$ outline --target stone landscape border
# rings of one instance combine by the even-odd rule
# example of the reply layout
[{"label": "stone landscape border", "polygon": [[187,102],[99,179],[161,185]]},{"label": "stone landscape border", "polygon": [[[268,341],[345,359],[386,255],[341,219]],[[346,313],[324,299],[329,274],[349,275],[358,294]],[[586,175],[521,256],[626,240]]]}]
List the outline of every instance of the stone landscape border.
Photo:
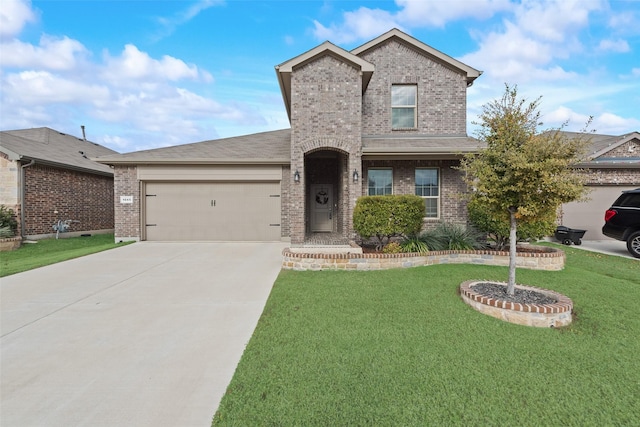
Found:
[{"label": "stone landscape border", "polygon": [[531,286],[517,285],[514,286],[519,289],[533,290],[555,299],[556,303],[544,304],[523,304],[510,302],[485,296],[474,291],[473,286],[487,281],[470,280],[460,284],[460,294],[464,302],[481,313],[512,323],[529,326],[540,327],[559,327],[569,325],[572,321],[573,302],[570,298],[554,291]]},{"label": "stone landscape border", "polygon": [[0,241],[0,252],[9,251],[11,251],[17,249],[21,246],[22,242],[22,237],[18,236],[18,237],[5,238],[1,238]]},{"label": "stone landscape border", "polygon": [[[383,270],[395,268],[405,268],[443,264],[470,264],[500,266],[509,266],[509,253],[505,251],[477,250],[461,251],[435,251],[424,253],[404,253],[394,254],[372,253],[312,253],[313,249],[309,248],[309,252],[293,252],[287,247],[283,251],[282,269],[304,271],[337,270],[352,270],[356,271]],[[521,248],[526,252],[518,252],[516,262],[517,267],[537,270],[558,271],[564,268],[566,256],[563,250],[544,246],[525,245]]]}]

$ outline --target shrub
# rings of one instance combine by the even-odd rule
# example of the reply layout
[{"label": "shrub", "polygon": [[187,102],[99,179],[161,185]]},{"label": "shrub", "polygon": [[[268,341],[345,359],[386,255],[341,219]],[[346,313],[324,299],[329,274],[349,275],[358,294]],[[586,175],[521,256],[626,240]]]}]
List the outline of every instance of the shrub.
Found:
[{"label": "shrub", "polygon": [[[495,242],[496,249],[501,250],[505,248],[509,242],[510,221],[508,212],[505,211],[504,215],[500,217],[489,211],[486,205],[482,204],[480,200],[472,197],[467,206],[470,221],[477,230],[487,233],[489,238]],[[528,240],[532,239],[537,240],[552,233],[556,226],[556,213],[553,211],[549,211],[547,217],[542,220],[534,222],[524,222],[519,224],[517,230],[517,240]]]},{"label": "shrub", "polygon": [[16,235],[17,231],[17,221],[13,209],[7,207],[3,205],[0,205],[0,229],[3,230],[0,237],[12,237]]},{"label": "shrub", "polygon": [[383,249],[383,253],[388,254],[392,254],[401,253],[404,251],[403,250],[400,244],[396,242],[389,242]]},{"label": "shrub", "polygon": [[421,240],[419,236],[414,235],[407,238],[401,242],[402,251],[406,253],[427,253],[429,250],[429,248],[425,241]]},{"label": "shrub", "polygon": [[375,236],[378,241],[377,250],[381,249],[388,243],[390,238],[397,236],[406,236],[415,234],[420,231],[425,213],[425,206],[421,197],[413,195],[391,195],[387,196],[364,196],[359,198],[354,209],[353,220],[354,229],[364,240]]},{"label": "shrub", "polygon": [[432,250],[467,250],[480,249],[484,245],[480,242],[482,235],[472,227],[467,227],[463,225],[443,222],[438,224],[435,229],[426,231],[419,238]]}]

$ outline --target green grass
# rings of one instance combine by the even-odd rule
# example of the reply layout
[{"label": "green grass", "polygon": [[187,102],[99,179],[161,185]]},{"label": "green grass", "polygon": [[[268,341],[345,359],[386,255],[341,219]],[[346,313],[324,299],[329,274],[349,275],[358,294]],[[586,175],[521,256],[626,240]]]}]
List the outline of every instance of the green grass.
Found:
[{"label": "green grass", "polygon": [[570,296],[576,305],[573,325],[558,329],[541,329],[510,324],[479,313],[463,303],[457,293],[458,284],[468,279],[507,280],[507,268],[469,265],[446,265],[374,272],[306,272],[282,271],[274,286],[262,316],[214,418],[213,425],[308,426],[349,425],[404,426],[442,425],[571,426],[640,425],[640,315],[640,261],[563,248],[567,253],[567,267],[561,272],[518,270],[517,282],[555,290]]},{"label": "green grass", "polygon": [[40,240],[36,243],[23,243],[21,247],[15,251],[5,252],[0,252],[0,277],[2,277],[40,267],[75,258],[94,253],[114,248],[123,245],[123,243],[118,244],[114,243],[114,234],[101,234],[87,237],[52,239]]}]

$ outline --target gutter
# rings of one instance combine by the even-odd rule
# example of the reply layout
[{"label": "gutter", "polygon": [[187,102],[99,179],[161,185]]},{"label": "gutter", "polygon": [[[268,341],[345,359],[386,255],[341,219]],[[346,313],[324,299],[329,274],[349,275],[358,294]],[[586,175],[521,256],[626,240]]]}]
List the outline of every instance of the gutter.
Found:
[{"label": "gutter", "polygon": [[25,233],[25,195],[26,191],[25,168],[35,165],[36,162],[35,159],[31,159],[30,163],[21,166],[20,177],[20,220],[21,236],[24,240],[26,234]]}]

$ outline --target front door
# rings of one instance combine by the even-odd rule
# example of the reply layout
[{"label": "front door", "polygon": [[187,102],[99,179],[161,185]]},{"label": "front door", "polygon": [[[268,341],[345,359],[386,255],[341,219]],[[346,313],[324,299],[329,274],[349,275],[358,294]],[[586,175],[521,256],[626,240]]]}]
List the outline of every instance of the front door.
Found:
[{"label": "front door", "polygon": [[333,203],[332,186],[325,184],[312,184],[310,187],[310,211],[311,219],[310,223],[311,227],[311,232],[333,232]]}]

